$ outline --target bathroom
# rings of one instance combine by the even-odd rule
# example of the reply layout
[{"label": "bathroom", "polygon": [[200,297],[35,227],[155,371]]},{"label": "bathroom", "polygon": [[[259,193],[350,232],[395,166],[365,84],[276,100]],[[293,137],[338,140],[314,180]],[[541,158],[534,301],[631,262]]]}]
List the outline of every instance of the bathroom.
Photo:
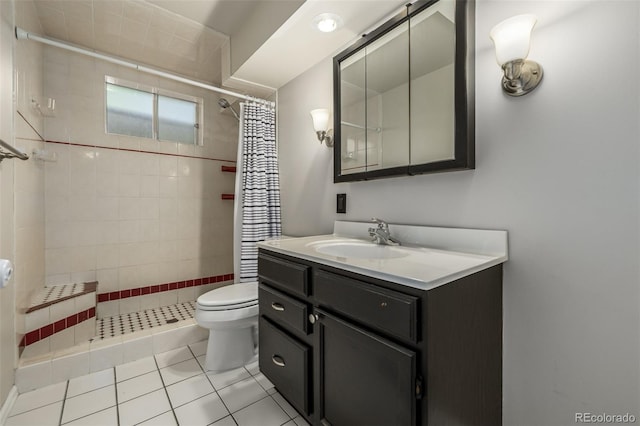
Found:
[{"label": "bathroom", "polygon": [[[640,256],[639,89],[635,76],[640,70],[640,7],[633,1],[514,2],[486,0],[476,2],[475,37],[475,169],[350,183],[333,183],[333,150],[318,142],[308,111],[333,105],[332,57],[359,37],[357,31],[328,51],[308,49],[315,57],[294,62],[289,80],[261,84],[278,89],[274,93],[254,85],[252,95],[276,102],[283,235],[297,236],[331,234],[335,220],[365,221],[376,215],[391,223],[505,230],[509,231],[509,260],[503,267],[503,425],[573,425],[578,412],[640,415],[640,273],[637,260]],[[164,89],[204,98],[206,119],[222,129],[204,147],[176,145],[175,157],[163,155],[161,142],[121,138],[123,145],[113,145],[103,129],[103,105],[85,94],[86,77],[94,72],[152,86],[160,79],[13,37],[14,24],[36,33],[42,26],[34,1],[2,1],[0,97],[1,138],[29,152],[40,148],[57,161],[5,160],[0,163],[0,257],[14,259],[15,273],[9,285],[0,291],[0,400],[4,405],[14,385],[20,339],[25,331],[23,312],[29,292],[44,282],[57,284],[59,279],[97,280],[107,292],[213,277],[223,284],[233,272],[231,220],[234,203],[219,196],[234,191],[234,174],[222,172],[221,165],[235,165],[238,123],[232,113],[215,106],[220,95],[169,82]],[[150,232],[183,232],[165,237],[176,244],[174,253],[143,245],[149,253],[109,253],[109,243],[88,254],[84,238],[99,238],[81,227],[65,228],[73,218],[78,225],[89,221],[82,214],[92,214],[96,221],[111,222],[109,206],[87,206],[86,199],[97,200],[101,191],[122,191],[125,198],[132,186],[98,187],[115,183],[114,164],[143,191],[143,181],[166,178],[168,191],[188,200],[172,218],[173,226],[160,226],[160,211],[134,205],[129,213]],[[545,68],[544,82],[533,92],[521,98],[505,97],[500,87],[501,73],[488,32],[500,21],[523,12],[537,15],[530,56]],[[262,43],[238,32],[238,43],[247,42],[250,53],[232,50],[231,64],[218,64],[219,70],[192,78],[216,82],[228,80],[229,68],[237,70]],[[194,297],[206,284],[157,294],[180,301]],[[33,107],[31,96],[36,94],[45,108],[49,97],[56,99],[55,117],[48,117]],[[357,30],[365,31],[403,6],[389,1],[383,13]],[[55,247],[56,231],[75,235],[77,246]],[[302,2],[293,2],[288,10],[268,21],[279,28]],[[347,193],[347,214],[334,213],[337,193]],[[15,113],[12,101],[14,67],[18,86]],[[257,25],[261,15],[247,13],[246,26]],[[120,256],[140,263],[113,266]],[[65,145],[40,141],[35,130],[49,141],[71,142]],[[204,227],[204,223],[227,222],[227,227]],[[177,252],[185,257],[170,263]],[[118,302],[136,303],[131,296]],[[107,237],[115,232],[105,225]]]}]

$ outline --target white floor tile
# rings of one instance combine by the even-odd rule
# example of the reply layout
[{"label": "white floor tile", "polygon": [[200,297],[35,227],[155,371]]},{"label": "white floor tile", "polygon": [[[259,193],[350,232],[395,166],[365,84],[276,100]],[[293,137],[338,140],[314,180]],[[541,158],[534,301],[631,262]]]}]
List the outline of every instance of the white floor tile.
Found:
[{"label": "white floor tile", "polygon": [[202,373],[202,369],[194,357],[188,360],[171,365],[160,370],[165,386],[168,386],[172,384],[185,379]]},{"label": "white floor tile", "polygon": [[126,402],[119,405],[120,425],[123,426],[133,425],[157,416],[170,410],[171,408],[164,389],[161,389]]},{"label": "white floor tile", "polygon": [[254,377],[258,383],[262,386],[265,391],[269,391],[270,389],[274,388],[274,384],[268,380],[266,376],[263,376],[265,375],[261,372],[255,375],[254,376]]},{"label": "white floor tile", "polygon": [[60,401],[55,403],[48,405],[10,417],[6,421],[5,426],[29,426],[36,425],[41,426],[58,425],[59,423],[63,402]]},{"label": "white floor tile", "polygon": [[218,391],[232,384],[251,377],[247,370],[242,367],[236,369],[227,371],[226,372],[216,373],[208,372],[207,375],[209,379],[213,385]]},{"label": "white floor tile", "polygon": [[237,426],[236,422],[235,421],[232,416],[228,416],[221,419],[212,424],[211,426]]},{"label": "white floor tile", "polygon": [[131,362],[117,366],[116,367],[116,378],[118,382],[125,380],[157,370],[157,367],[153,356],[147,357]]},{"label": "white floor tile", "polygon": [[283,425],[281,426],[296,426],[295,422],[293,421],[295,420],[291,420],[289,421]]},{"label": "white floor tile", "polygon": [[196,357],[207,354],[206,353],[206,352],[208,341],[206,340],[202,340],[204,341],[197,342],[189,345],[190,348],[193,353]]},{"label": "white floor tile", "polygon": [[67,398],[75,396],[107,386],[114,384],[114,372],[112,368],[105,370],[78,377],[69,380],[69,384],[67,392]]},{"label": "white floor tile", "polygon": [[56,402],[61,401],[65,398],[66,382],[63,382],[21,394],[17,398],[11,411],[9,416],[14,416],[18,414]]},{"label": "white floor tile", "polygon": [[245,367],[248,371],[250,374],[255,375],[259,373],[260,373],[258,360],[253,362],[246,365],[245,366]]},{"label": "white floor tile", "polygon": [[173,412],[169,411],[138,424],[140,426],[177,426],[177,424]]},{"label": "white floor tile", "polygon": [[107,409],[87,416],[86,416],[65,424],[71,426],[118,426],[117,407],[111,407]]},{"label": "white floor tile", "polygon": [[253,426],[257,425],[266,426],[279,426],[288,421],[290,418],[276,403],[272,398],[267,397],[233,414],[233,416],[239,426]]},{"label": "white floor tile", "polygon": [[201,355],[196,357],[196,359],[202,368],[202,369],[206,371],[206,353],[205,355]]},{"label": "white floor tile", "polygon": [[204,374],[202,374],[179,382],[167,387],[168,396],[173,407],[178,407],[210,393],[214,392],[214,388]]},{"label": "white floor tile", "polygon": [[188,347],[183,347],[165,352],[155,355],[159,368],[162,368],[185,361],[193,358],[193,354],[191,352]]},{"label": "white floor tile", "polygon": [[106,387],[79,395],[71,398],[66,398],[62,419],[62,423],[66,423],[71,421],[97,412],[116,405],[115,392],[115,386],[111,385]]},{"label": "white floor tile", "polygon": [[117,383],[117,389],[118,403],[122,403],[151,392],[163,388],[163,384],[158,371],[152,371],[152,372]]},{"label": "white floor tile", "polygon": [[206,425],[210,424],[230,414],[222,402],[220,398],[216,393],[212,393],[175,409],[176,416],[180,425],[187,425],[191,426]]},{"label": "white floor tile", "polygon": [[277,393],[271,395],[272,397],[281,408],[292,418],[294,418],[300,415],[289,403],[281,394]]},{"label": "white floor tile", "polygon": [[241,381],[224,388],[218,391],[220,396],[229,410],[233,413],[259,400],[268,396],[264,390],[253,377]]},{"label": "white floor tile", "polygon": [[310,426],[310,425],[303,417],[299,416],[297,418],[296,416],[293,420],[297,426]]}]

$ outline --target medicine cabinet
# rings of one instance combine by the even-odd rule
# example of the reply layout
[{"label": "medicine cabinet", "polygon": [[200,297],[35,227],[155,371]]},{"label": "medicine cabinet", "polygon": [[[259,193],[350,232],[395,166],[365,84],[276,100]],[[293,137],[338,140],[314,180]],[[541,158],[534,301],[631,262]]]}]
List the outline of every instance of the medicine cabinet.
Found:
[{"label": "medicine cabinet", "polygon": [[342,52],[334,57],[334,182],[341,182],[466,169],[473,169],[475,165],[474,118],[474,2],[462,0],[431,0],[416,2],[405,7],[401,12]]}]

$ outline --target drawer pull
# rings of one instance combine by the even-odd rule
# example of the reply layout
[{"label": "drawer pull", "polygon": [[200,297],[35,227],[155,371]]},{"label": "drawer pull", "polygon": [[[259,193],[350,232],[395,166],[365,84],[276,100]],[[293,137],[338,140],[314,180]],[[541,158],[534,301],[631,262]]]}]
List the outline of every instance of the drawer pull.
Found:
[{"label": "drawer pull", "polygon": [[282,312],[283,311],[285,311],[285,307],[281,304],[276,302],[272,302],[271,306],[274,310]]},{"label": "drawer pull", "polygon": [[272,362],[277,366],[281,367],[285,367],[285,362],[283,358],[277,355],[273,355],[272,358]]}]

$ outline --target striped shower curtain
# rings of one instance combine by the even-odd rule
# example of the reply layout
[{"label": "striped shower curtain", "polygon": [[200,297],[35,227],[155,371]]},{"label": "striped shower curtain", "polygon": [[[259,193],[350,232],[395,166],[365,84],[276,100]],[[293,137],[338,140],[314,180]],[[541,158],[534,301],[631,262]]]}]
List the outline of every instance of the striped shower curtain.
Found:
[{"label": "striped shower curtain", "polygon": [[273,106],[254,102],[243,102],[241,106],[241,113],[236,182],[235,234],[234,267],[236,282],[257,281],[257,263],[258,251],[255,243],[281,234],[280,193],[275,128],[275,111]]}]

